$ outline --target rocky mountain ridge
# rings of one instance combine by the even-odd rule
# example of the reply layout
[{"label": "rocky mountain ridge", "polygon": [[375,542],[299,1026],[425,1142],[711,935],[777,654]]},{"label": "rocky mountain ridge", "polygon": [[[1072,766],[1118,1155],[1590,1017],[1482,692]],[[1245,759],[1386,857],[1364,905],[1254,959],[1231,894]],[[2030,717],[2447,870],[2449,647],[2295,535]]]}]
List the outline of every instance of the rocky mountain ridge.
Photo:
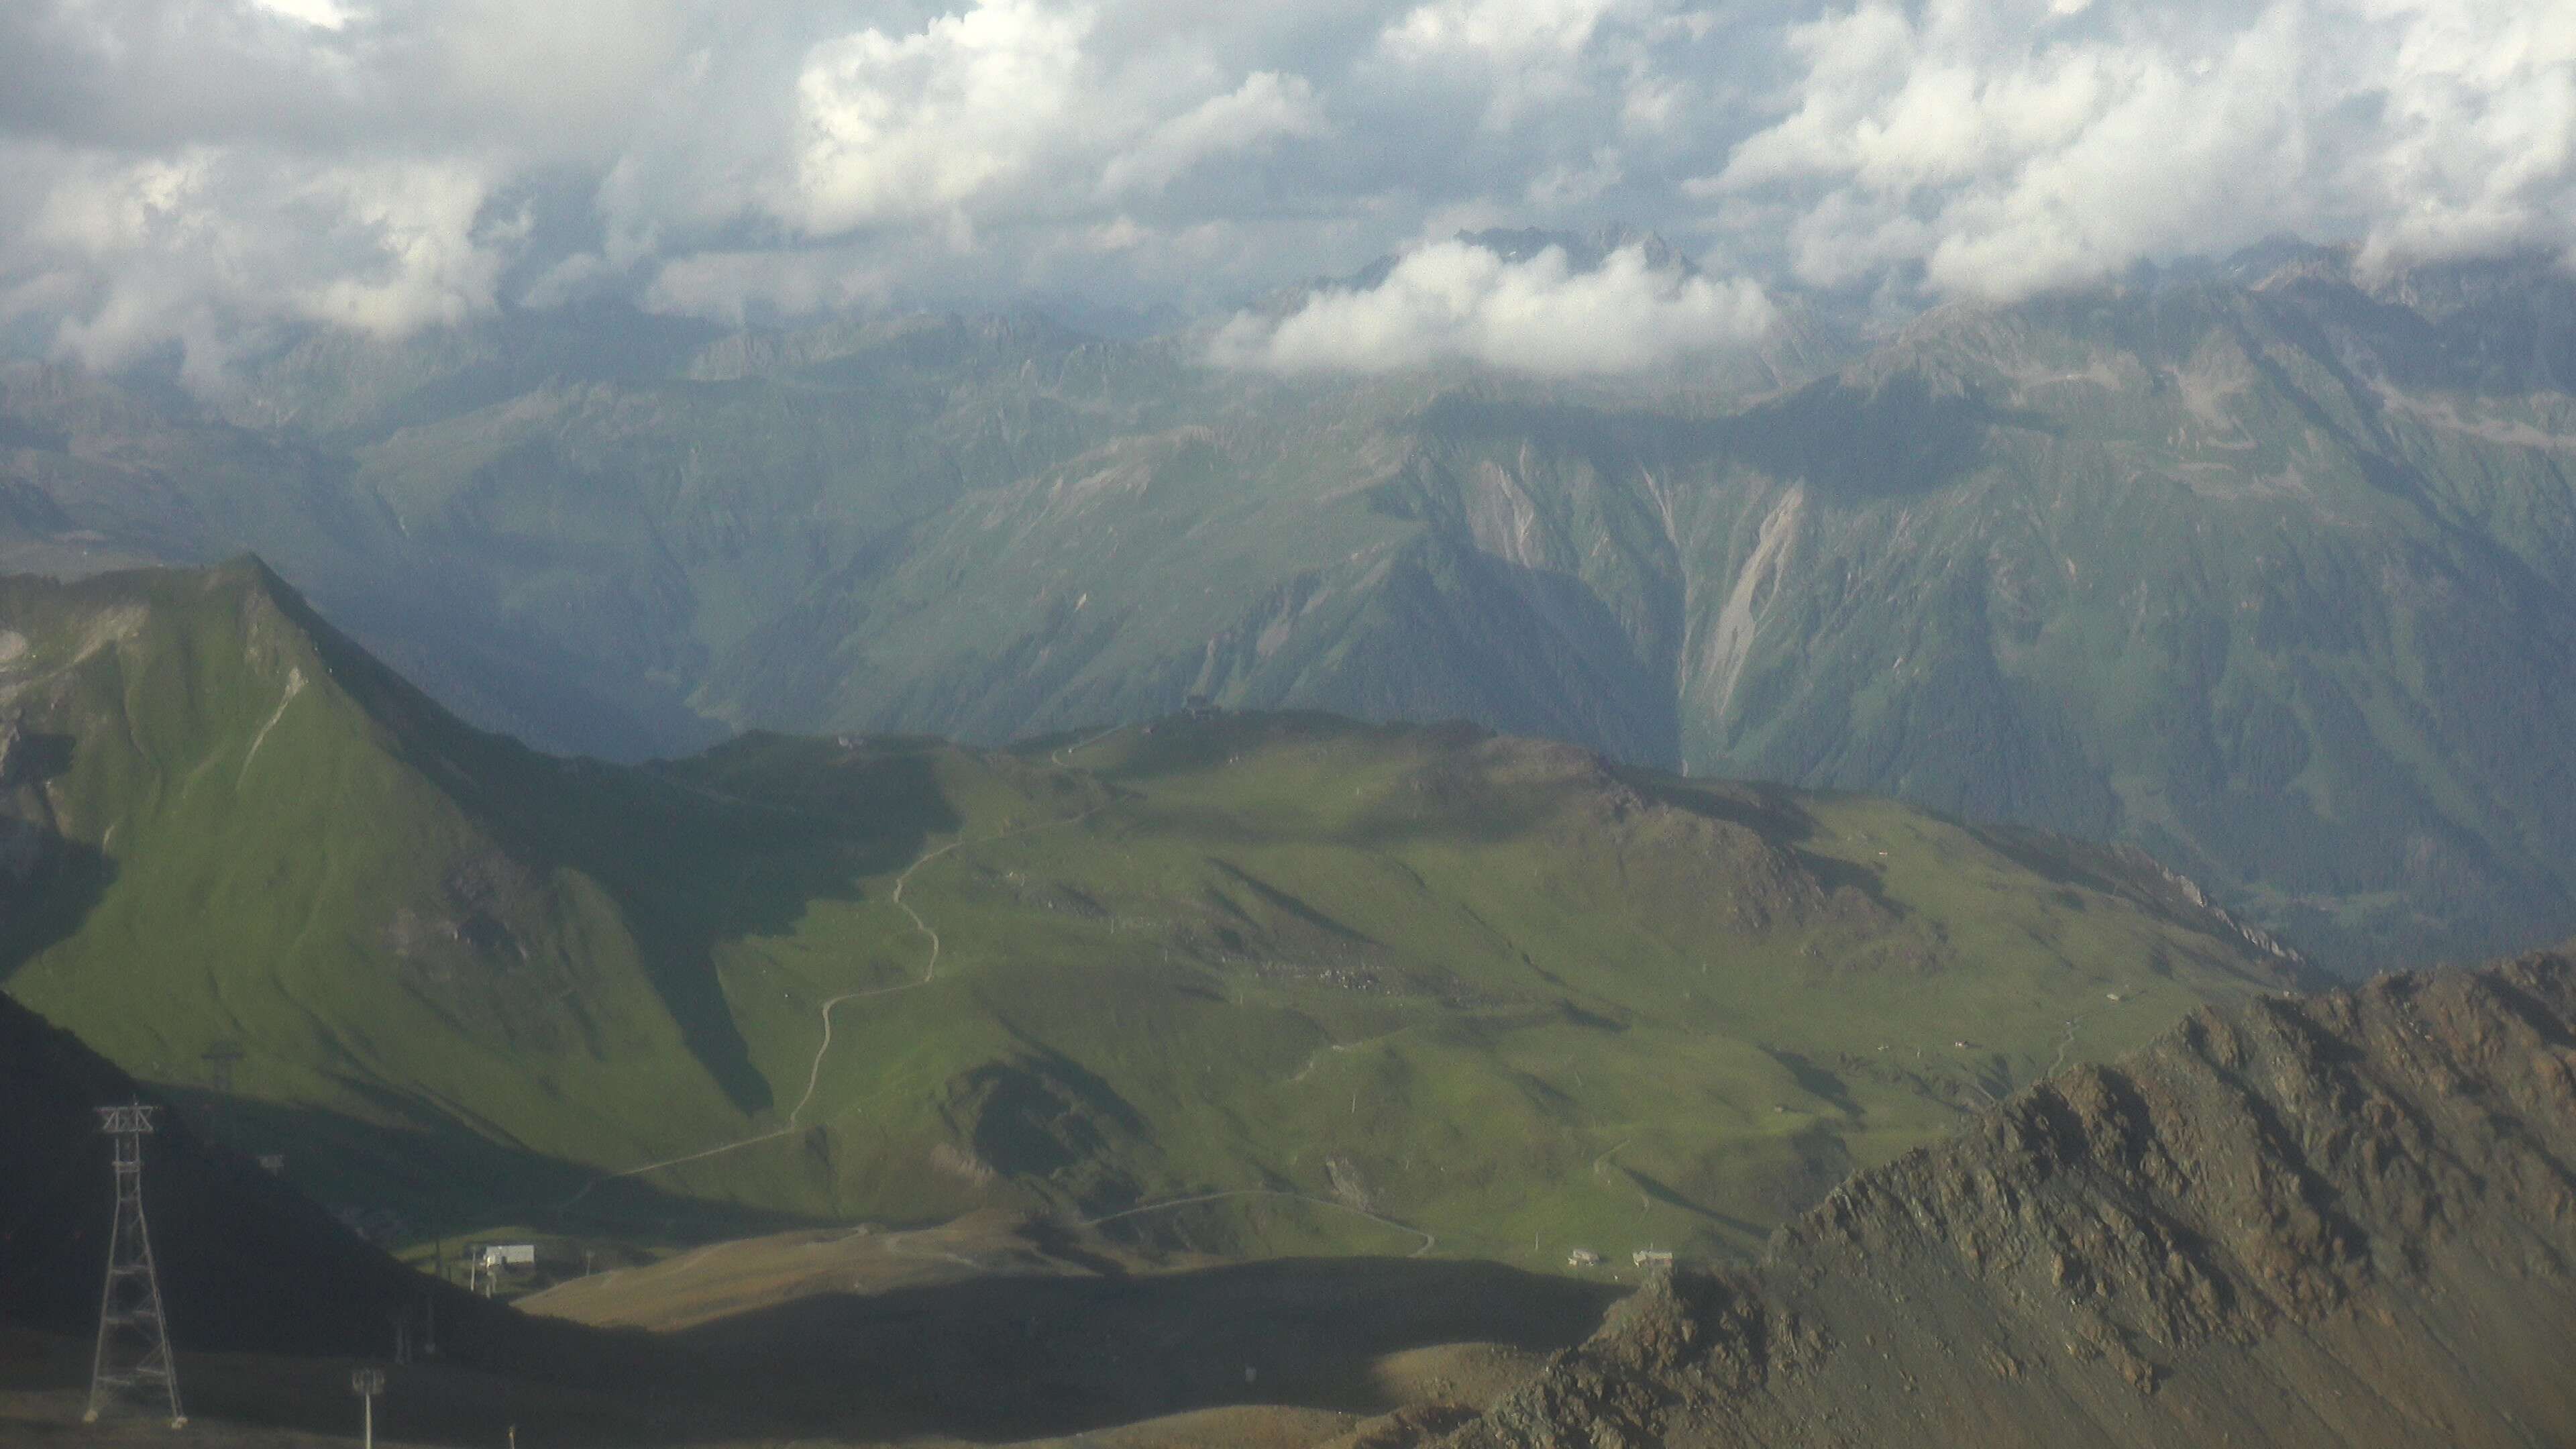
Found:
[{"label": "rocky mountain ridge", "polygon": [[2393,974],[2359,988],[2196,1013],[2145,1051],[2030,1087],[1954,1140],[1859,1174],[1778,1234],[1758,1264],[1740,1273],[1676,1272],[1622,1306],[1598,1337],[1440,1443],[1444,1449],[1622,1449],[1646,1445],[1965,1443],[2000,1445],[2537,1445],[2576,1435],[2576,1392],[2561,1367],[2576,1313],[2576,958],[2558,952],[2478,970]]}]

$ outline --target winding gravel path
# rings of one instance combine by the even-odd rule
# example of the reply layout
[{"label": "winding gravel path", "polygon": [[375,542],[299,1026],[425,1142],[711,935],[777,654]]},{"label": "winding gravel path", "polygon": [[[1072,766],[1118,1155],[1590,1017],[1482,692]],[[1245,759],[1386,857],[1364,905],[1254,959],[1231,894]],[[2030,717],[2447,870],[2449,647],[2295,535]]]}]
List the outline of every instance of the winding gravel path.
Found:
[{"label": "winding gravel path", "polygon": [[1075,815],[980,837],[965,837],[923,853],[898,876],[889,900],[906,914],[914,931],[930,943],[923,976],[916,980],[839,994],[819,1003],[822,1037],[811,1061],[806,1089],[782,1126],[702,1150],[596,1176],[556,1206],[559,1211],[576,1205],[601,1183],[638,1176],[707,1159],[786,1137],[800,1130],[802,1117],[819,1089],[819,1078],[834,1039],[834,1013],[842,1004],[920,989],[936,981],[943,945],[936,928],[903,897],[911,879],[922,867],[963,847],[986,845],[1040,831],[1082,823],[1108,806],[1105,802]]}]

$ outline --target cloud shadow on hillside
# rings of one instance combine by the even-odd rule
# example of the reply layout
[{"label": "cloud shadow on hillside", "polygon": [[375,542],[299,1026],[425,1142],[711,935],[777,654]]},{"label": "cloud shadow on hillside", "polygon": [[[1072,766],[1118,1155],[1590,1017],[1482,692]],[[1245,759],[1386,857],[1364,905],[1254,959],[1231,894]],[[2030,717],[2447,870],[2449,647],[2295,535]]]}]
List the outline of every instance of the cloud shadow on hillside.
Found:
[{"label": "cloud shadow on hillside", "polygon": [[6,983],[33,957],[74,934],[117,879],[116,863],[99,848],[60,834],[44,794],[44,782],[69,772],[75,742],[70,735],[51,733],[11,734],[0,752],[0,983]]},{"label": "cloud shadow on hillside", "polygon": [[1996,406],[1971,391],[1939,391],[1922,376],[1906,371],[1864,388],[1835,377],[1812,384],[1782,399],[1729,420],[1724,429],[1728,449],[1774,478],[1804,483],[1814,495],[1833,503],[1864,504],[1931,493],[1958,481],[1977,468],[1989,433],[1996,427],[2054,430],[2042,414]]},{"label": "cloud shadow on hillside", "polygon": [[1357,1258],[1282,1260],[1170,1273],[1099,1276],[996,1276],[871,1294],[814,1296],[675,1333],[665,1340],[694,1377],[738,1385],[756,1378],[775,1386],[766,1403],[788,1424],[850,1432],[853,1414],[864,1414],[869,1434],[941,1434],[990,1443],[1082,1433],[1176,1413],[1240,1404],[1283,1405],[1372,1415],[1398,1406],[1374,1372],[1385,1355],[1443,1344],[1492,1342],[1541,1353],[1581,1341],[1623,1290],[1615,1285],[1538,1275],[1487,1262]]},{"label": "cloud shadow on hillside", "polygon": [[607,889],[632,934],[648,979],[682,1034],[685,1046],[739,1110],[750,1116],[778,1106],[770,1084],[753,1063],[718,974],[718,948],[747,938],[792,936],[814,902],[862,900],[861,877],[890,874],[918,857],[928,839],[962,824],[937,781],[933,759],[921,753],[893,753],[869,760],[854,773],[823,774],[821,764],[798,774],[811,788],[794,802],[740,796],[705,782],[712,777],[690,767],[603,771],[539,819],[518,811],[536,851],[553,864],[580,872]]}]

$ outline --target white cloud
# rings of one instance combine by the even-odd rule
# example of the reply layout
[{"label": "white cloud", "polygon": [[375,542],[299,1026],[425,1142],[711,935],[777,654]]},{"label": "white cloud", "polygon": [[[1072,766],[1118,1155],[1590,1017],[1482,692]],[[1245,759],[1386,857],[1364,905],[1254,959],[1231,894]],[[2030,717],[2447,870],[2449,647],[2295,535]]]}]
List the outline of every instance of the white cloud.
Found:
[{"label": "white cloud", "polygon": [[954,247],[972,246],[981,231],[995,225],[1114,224],[1121,199],[1159,197],[1224,161],[1267,157],[1288,141],[1330,134],[1322,96],[1308,76],[1276,68],[1232,69],[1218,61],[1208,40],[1181,27],[1165,30],[1150,47],[1105,36],[1099,7],[1028,0],[975,0],[970,8],[935,17],[908,34],[872,28],[818,42],[807,51],[798,74],[795,165],[761,206],[810,237],[835,237],[892,226],[925,227]]},{"label": "white cloud", "polygon": [[781,254],[768,250],[699,252],[673,260],[657,271],[640,299],[649,311],[703,317],[737,324],[760,314],[799,315],[880,305],[888,299],[893,278],[863,253],[843,247]]},{"label": "white cloud", "polygon": [[2278,0],[2246,9],[2127,3],[1932,3],[1916,15],[1875,0],[1849,12],[1792,28],[1786,41],[1804,71],[1784,116],[1736,146],[1722,171],[1689,186],[1700,196],[1779,195],[1802,199],[1789,241],[1794,269],[1813,282],[1848,282],[1889,266],[1919,266],[1931,287],[1954,294],[2005,297],[2113,273],[2141,257],[2229,249],[2282,229],[2363,239],[2366,257],[2392,261],[2523,246],[2567,247],[2576,214],[2576,11],[2554,0]]},{"label": "white cloud", "polygon": [[1698,236],[1736,272],[2000,298],[2117,272],[2136,258],[2221,250],[2278,229],[2361,243],[2370,265],[2535,246],[2576,252],[2576,6],[2561,0],[1590,0],[1339,0],[1295,6],[1204,6],[1180,0],[908,0],[852,9],[833,0],[0,0],[0,336],[53,338],[82,357],[132,356],[172,341],[212,357],[287,322],[397,331],[497,307],[604,294],[710,313],[1080,297],[1111,308],[1232,306],[1294,277],[1339,273],[1454,225],[1642,226]]},{"label": "white cloud", "polygon": [[1252,150],[1286,138],[1320,138],[1329,128],[1311,83],[1302,77],[1266,71],[1253,73],[1235,92],[1210,98],[1197,107],[1162,124],[1132,150],[1109,161],[1102,175],[1102,189],[1112,194],[1138,189],[1160,191],[1202,162],[1229,154]]},{"label": "white cloud", "polygon": [[1220,365],[1296,373],[1334,371],[1385,372],[1445,361],[1464,361],[1550,377],[1633,373],[1758,339],[1774,320],[1773,308],[1759,287],[1745,280],[1724,281],[1651,268],[1641,247],[1617,249],[1596,271],[1573,272],[1562,249],[1551,247],[1526,261],[1512,262],[1483,246],[1444,241],[1404,255],[1380,284],[1365,290],[1331,289],[1315,294],[1284,318],[1240,314],[1216,335],[1208,355]]},{"label": "white cloud", "polygon": [[46,176],[12,257],[19,285],[79,301],[55,328],[59,350],[90,365],[117,366],[171,340],[184,344],[193,374],[218,366],[243,338],[282,322],[320,323],[379,336],[397,336],[427,325],[456,323],[491,307],[508,240],[477,233],[488,184],[472,167],[444,161],[311,166],[299,160],[203,148],[107,168],[19,147],[0,172]]},{"label": "white cloud", "polygon": [[350,19],[350,11],[340,0],[250,0],[254,7],[313,27],[335,31],[344,27]]},{"label": "white cloud", "polygon": [[1058,11],[1031,0],[979,0],[972,10],[935,19],[919,32],[895,37],[873,28],[817,45],[809,52],[796,84],[801,128],[789,214],[809,232],[832,235],[884,220],[930,217],[964,230],[969,204],[992,191],[1025,179],[1065,137],[1066,125],[1081,104],[1082,45],[1095,20],[1087,6]]},{"label": "white cloud", "polygon": [[1521,57],[1550,52],[1562,54],[1581,50],[1604,20],[1624,0],[1437,0],[1415,7],[1383,31],[1381,43],[1393,53],[1418,59],[1471,55]]},{"label": "white cloud", "polygon": [[[1655,0],[1431,0],[1410,9],[1380,32],[1377,49],[1405,69],[1443,74],[1484,95],[1479,121],[1487,132],[1507,132],[1550,113],[1578,108],[1589,116],[1616,117],[1627,96],[1654,89],[1655,81],[1635,50]],[[1639,115],[1651,116],[1668,98],[1640,96]],[[1613,47],[1605,42],[1616,33],[1630,44]]]},{"label": "white cloud", "polygon": [[1603,146],[1584,162],[1559,164],[1542,171],[1531,179],[1523,194],[1529,206],[1542,214],[1559,212],[1591,202],[1621,182],[1625,174],[1616,148]]}]

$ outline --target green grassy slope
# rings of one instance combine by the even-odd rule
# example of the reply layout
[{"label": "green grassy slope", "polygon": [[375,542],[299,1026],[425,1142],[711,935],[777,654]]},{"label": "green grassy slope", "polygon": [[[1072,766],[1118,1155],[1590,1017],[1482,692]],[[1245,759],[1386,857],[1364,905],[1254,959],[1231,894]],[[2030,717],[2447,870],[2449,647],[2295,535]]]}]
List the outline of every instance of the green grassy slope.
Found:
[{"label": "green grassy slope", "polygon": [[[734,1110],[708,1071],[693,1069],[673,1014],[654,989],[663,946],[640,939],[626,907],[578,863],[569,832],[542,816],[574,820],[615,800],[576,769],[465,729],[316,622],[256,564],[214,571],[112,575],[65,587],[16,578],[0,585],[1,693],[21,735],[11,781],[59,840],[10,919],[11,991],[141,1076],[182,1085],[205,1078],[204,1051],[222,1041],[243,1046],[236,1085],[259,1100],[368,1106],[395,1121],[467,1123],[537,1154],[656,1140],[678,1122],[717,1131]],[[528,1113],[531,1092],[557,1109]]]},{"label": "green grassy slope", "polygon": [[702,1203],[757,1214],[924,1222],[986,1205],[1046,1209],[1157,1243],[1230,1252],[1430,1250],[1554,1262],[1572,1245],[1741,1250],[1856,1164],[1883,1160],[2050,1067],[2130,1047],[2199,1002],[2280,986],[2290,970],[2141,859],[2042,836],[1974,831],[1880,799],[1799,794],[1614,769],[1584,750],[1451,728],[1367,727],[1323,716],[1213,716],[983,752],[923,739],[818,740],[755,735],[681,763],[633,769],[547,757],[461,725],[326,627],[256,564],[0,587],[0,712],[18,723],[0,789],[11,817],[6,989],[143,1077],[210,1090],[219,1043],[241,1050],[219,1121],[335,1201],[397,1204],[424,1226],[634,1224]]}]

